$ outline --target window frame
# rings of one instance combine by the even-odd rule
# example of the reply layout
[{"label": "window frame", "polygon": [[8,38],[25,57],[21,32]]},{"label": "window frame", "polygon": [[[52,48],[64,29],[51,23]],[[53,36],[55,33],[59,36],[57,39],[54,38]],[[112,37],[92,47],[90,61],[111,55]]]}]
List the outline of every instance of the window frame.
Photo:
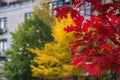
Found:
[{"label": "window frame", "polygon": [[3,33],[7,32],[7,17],[2,17],[4,18],[0,18],[0,34],[4,34]]},{"label": "window frame", "polygon": [[8,43],[7,39],[1,39],[0,42],[0,51],[3,52],[6,50],[7,50],[7,43]]},{"label": "window frame", "polygon": [[30,18],[32,16],[34,12],[26,12],[25,14],[25,18]]},{"label": "window frame", "polygon": [[[86,3],[82,5],[79,9],[80,14],[81,14],[87,18],[89,18],[92,14],[91,10],[93,6],[91,3],[86,2]],[[82,2],[83,2],[83,0],[79,0]]]}]

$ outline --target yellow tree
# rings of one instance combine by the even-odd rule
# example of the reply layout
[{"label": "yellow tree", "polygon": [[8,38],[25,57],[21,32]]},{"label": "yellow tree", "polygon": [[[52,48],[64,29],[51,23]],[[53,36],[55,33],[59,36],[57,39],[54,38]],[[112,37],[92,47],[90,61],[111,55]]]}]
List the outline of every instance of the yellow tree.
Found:
[{"label": "yellow tree", "polygon": [[71,65],[72,57],[70,51],[70,44],[69,46],[68,42],[71,41],[73,34],[71,33],[66,33],[65,34],[64,29],[66,26],[75,25],[72,18],[70,16],[69,14],[69,16],[66,20],[66,18],[63,18],[63,19],[59,21],[57,18],[56,21],[55,25],[52,30],[53,32],[54,42],[48,43],[46,43],[44,48],[41,50],[37,48],[35,49],[29,48],[28,50],[37,55],[36,56],[34,59],[34,65],[31,65],[32,70],[33,74],[33,76],[42,78],[46,79],[44,78],[55,78],[57,80],[56,78],[63,78],[68,77],[79,74],[76,72],[78,72],[76,68]]}]

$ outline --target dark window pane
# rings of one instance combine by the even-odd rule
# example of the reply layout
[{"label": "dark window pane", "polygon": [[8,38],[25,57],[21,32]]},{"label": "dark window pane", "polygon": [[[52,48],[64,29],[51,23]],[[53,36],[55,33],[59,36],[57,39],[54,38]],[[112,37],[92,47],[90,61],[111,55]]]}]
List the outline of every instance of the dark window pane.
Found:
[{"label": "dark window pane", "polygon": [[29,13],[25,13],[25,18],[30,18],[32,16],[33,12],[27,12]]},{"label": "dark window pane", "polygon": [[0,40],[0,51],[5,51],[7,48],[7,39],[2,39],[4,40]]},{"label": "dark window pane", "polygon": [[0,18],[0,34],[6,32],[7,28],[6,29],[7,25],[7,18]]}]

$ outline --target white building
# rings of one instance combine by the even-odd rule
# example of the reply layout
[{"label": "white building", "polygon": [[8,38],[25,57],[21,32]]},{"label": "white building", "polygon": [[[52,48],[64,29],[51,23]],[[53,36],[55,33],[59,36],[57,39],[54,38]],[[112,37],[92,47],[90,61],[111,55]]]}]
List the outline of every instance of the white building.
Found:
[{"label": "white building", "polygon": [[[40,0],[0,0],[0,68],[0,72],[3,71],[2,66],[1,68],[2,64],[1,63],[5,63],[3,62],[7,60],[6,59],[4,55],[4,51],[9,48],[10,48],[10,46],[12,42],[12,41],[11,37],[10,32],[13,32],[16,28],[17,30],[18,24],[19,24],[23,23],[25,18],[26,17],[30,17],[34,10],[33,11],[33,6],[38,3],[36,2]],[[0,77],[0,80],[7,80],[4,78]]]},{"label": "white building", "polygon": [[4,53],[3,53],[6,49],[10,48],[11,42],[12,42],[10,32],[15,31],[13,30],[17,29],[18,25],[19,24],[23,22],[25,17],[27,17],[31,16],[31,15],[33,11],[33,6],[40,0],[0,0],[0,56],[4,56]]}]

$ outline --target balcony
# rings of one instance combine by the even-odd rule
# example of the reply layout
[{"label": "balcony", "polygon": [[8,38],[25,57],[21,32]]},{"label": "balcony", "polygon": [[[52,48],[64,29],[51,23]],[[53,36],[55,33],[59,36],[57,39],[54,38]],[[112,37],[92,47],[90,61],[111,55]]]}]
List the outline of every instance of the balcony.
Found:
[{"label": "balcony", "polygon": [[0,61],[7,61],[7,58],[4,56],[0,56]]},{"label": "balcony", "polygon": [[7,32],[7,29],[0,29],[0,35],[1,35]]},{"label": "balcony", "polygon": [[0,62],[3,61],[7,61],[7,57],[5,56],[4,51],[1,51],[0,49]]},{"label": "balcony", "polygon": [[9,2],[5,0],[0,0],[0,13],[3,13],[8,12],[13,10],[17,10],[23,8],[35,5],[37,1],[38,0],[10,0]]}]

